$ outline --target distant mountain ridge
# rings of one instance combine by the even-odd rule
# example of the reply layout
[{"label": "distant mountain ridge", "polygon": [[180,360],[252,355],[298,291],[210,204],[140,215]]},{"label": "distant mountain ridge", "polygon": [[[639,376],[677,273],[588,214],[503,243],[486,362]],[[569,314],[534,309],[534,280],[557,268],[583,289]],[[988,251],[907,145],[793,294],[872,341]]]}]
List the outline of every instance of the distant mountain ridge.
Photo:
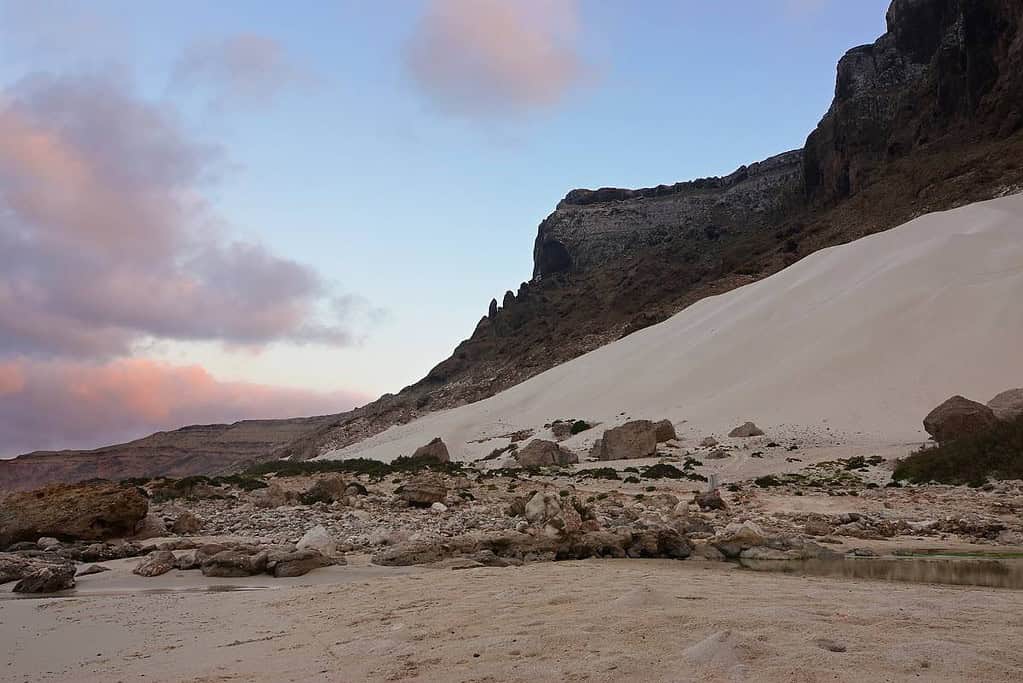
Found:
[{"label": "distant mountain ridge", "polygon": [[887,13],[887,32],[871,45],[851,49],[838,64],[834,102],[802,149],[784,153],[726,176],[642,190],[572,190],[539,227],[534,249],[534,278],[492,304],[471,335],[420,382],[353,411],[332,416],[280,421],[248,421],[261,436],[243,447],[221,445],[221,429],[197,439],[195,431],[181,430],[95,451],[32,454],[0,463],[0,488],[28,488],[46,482],[109,476],[111,462],[131,462],[131,476],[220,472],[257,460],[283,457],[306,458],[347,445],[424,414],[486,398],[554,366],[666,318],[705,296],[723,292],[772,274],[811,252],[896,226],[916,216],[990,198],[1023,185],[1023,3],[1018,0],[894,0]]}]

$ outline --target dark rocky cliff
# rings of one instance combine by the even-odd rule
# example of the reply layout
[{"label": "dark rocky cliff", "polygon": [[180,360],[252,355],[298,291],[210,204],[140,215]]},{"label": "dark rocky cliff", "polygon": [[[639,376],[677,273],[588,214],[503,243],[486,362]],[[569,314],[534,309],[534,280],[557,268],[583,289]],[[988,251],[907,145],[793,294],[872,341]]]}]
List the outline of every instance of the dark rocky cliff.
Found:
[{"label": "dark rocky cliff", "polygon": [[96,451],[41,455],[0,464],[0,488],[17,481],[64,480],[107,475],[116,461],[131,463],[130,475],[203,473],[233,467],[253,459],[313,457],[323,450],[343,446],[430,411],[483,399],[558,364],[667,317],[705,296],[724,292],[773,273],[814,251],[896,226],[916,216],[1023,189],[1023,0],[894,0],[887,15],[888,32],[873,44],[851,49],[838,65],[834,102],[803,148],[742,168],[728,176],[640,190],[573,190],[540,226],[534,248],[534,279],[492,303],[472,334],[420,382],[349,413],[302,421],[252,422],[259,435],[244,446],[223,446],[218,432],[204,441],[186,429]]}]

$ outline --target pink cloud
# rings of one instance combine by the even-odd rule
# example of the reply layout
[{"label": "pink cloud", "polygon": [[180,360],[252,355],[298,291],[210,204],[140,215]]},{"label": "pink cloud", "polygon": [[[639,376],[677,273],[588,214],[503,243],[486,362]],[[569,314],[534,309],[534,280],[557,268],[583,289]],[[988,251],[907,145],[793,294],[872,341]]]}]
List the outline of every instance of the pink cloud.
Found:
[{"label": "pink cloud", "polygon": [[578,50],[579,10],[576,0],[431,0],[425,13],[406,47],[406,66],[412,78],[440,107],[459,114],[488,115],[514,113],[557,106],[570,91],[587,80],[590,72]]},{"label": "pink cloud", "polygon": [[341,412],[368,401],[370,397],[356,392],[318,392],[241,382],[220,382],[200,366],[176,366],[145,359],[122,359],[103,364],[19,359],[0,364],[0,432],[3,436],[0,458],[29,451],[95,447],[133,439],[156,431],[172,429],[189,424],[228,423],[243,419],[303,416]]},{"label": "pink cloud", "polygon": [[209,183],[219,170],[220,150],[186,138],[174,113],[138,98],[128,84],[109,76],[61,77],[37,76],[26,79],[0,97],[0,272],[0,353],[107,358],[128,353],[134,344],[146,338],[209,340],[258,345],[274,341],[319,342],[343,346],[357,340],[351,317],[363,313],[362,300],[333,291],[313,269],[274,254],[259,244],[232,241],[222,236],[219,219],[203,199]]},{"label": "pink cloud", "polygon": [[254,102],[263,103],[276,96],[285,88],[311,81],[311,77],[295,63],[283,45],[275,39],[258,34],[244,33],[192,45],[180,59],[174,70],[171,81],[177,86],[202,88],[211,92],[215,103],[222,106],[235,102],[250,103]]}]

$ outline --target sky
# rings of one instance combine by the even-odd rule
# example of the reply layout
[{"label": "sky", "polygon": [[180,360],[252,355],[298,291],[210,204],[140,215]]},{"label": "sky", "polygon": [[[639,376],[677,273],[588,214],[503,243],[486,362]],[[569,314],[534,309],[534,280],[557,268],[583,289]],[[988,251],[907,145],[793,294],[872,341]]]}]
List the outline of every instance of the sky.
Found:
[{"label": "sky", "polygon": [[519,0],[269,1],[0,0],[0,458],[38,449],[97,447],[188,424],[341,412],[417,381],[470,333],[490,303],[532,276],[531,249],[538,224],[570,189],[581,187],[639,187],[728,173],[741,165],[801,146],[830,103],[838,57],[883,33],[887,0],[745,0],[736,4],[695,0]]}]

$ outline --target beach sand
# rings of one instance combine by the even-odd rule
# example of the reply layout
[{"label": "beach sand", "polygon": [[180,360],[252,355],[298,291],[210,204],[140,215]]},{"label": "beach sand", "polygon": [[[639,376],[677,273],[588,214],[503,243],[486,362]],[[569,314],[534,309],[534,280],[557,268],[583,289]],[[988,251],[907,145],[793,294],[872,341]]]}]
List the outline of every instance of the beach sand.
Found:
[{"label": "beach sand", "polygon": [[1023,679],[1023,593],[1005,590],[808,577],[753,572],[718,563],[621,560],[530,564],[519,568],[453,570],[449,568],[386,569],[368,566],[365,558],[354,557],[350,567],[323,569],[274,589],[233,592],[139,592],[139,586],[197,588],[213,585],[268,585],[266,577],[247,580],[205,579],[194,574],[148,581],[126,576],[133,561],[111,563],[115,571],[82,580],[75,598],[0,599],[0,635],[7,657],[0,673],[1,681],[750,681],[1006,681]]}]

